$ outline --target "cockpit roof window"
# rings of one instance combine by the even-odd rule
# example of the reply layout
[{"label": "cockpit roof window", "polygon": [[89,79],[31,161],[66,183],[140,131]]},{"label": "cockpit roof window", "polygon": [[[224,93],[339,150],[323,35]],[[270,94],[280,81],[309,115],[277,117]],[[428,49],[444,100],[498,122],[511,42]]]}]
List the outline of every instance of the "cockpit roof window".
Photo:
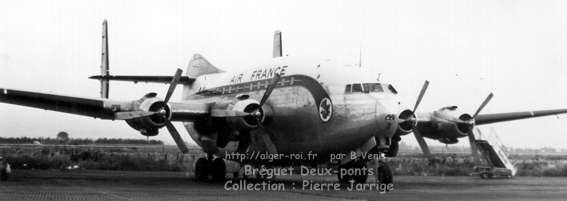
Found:
[{"label": "cockpit roof window", "polygon": [[346,85],[345,89],[345,93],[350,93],[351,91],[351,84],[347,84],[349,85]]},{"label": "cockpit roof window", "polygon": [[391,92],[394,94],[398,94],[397,90],[392,86],[394,85],[388,85],[388,88],[390,91]]}]

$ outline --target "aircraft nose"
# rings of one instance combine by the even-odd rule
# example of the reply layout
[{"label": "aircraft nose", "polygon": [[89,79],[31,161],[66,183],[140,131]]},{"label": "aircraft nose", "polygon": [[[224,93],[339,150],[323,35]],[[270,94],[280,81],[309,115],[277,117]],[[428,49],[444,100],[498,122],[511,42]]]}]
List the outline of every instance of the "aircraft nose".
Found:
[{"label": "aircraft nose", "polygon": [[382,100],[378,99],[376,103],[376,107],[375,116],[377,124],[377,129],[376,136],[390,137],[394,135],[397,129],[398,117],[399,106],[396,101],[392,99],[386,100]]}]

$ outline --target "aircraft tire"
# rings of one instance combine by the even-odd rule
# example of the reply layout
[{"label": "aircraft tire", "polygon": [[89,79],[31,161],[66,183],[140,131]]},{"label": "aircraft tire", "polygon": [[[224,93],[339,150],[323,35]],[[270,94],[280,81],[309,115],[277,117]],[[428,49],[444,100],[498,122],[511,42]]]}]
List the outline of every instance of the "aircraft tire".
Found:
[{"label": "aircraft tire", "polygon": [[195,164],[194,175],[195,173],[195,178],[199,181],[205,181],[208,179],[209,173],[210,161],[205,158],[202,157],[198,159]]},{"label": "aircraft tire", "polygon": [[387,163],[381,162],[380,162],[377,173],[378,173],[378,182],[381,184],[385,184],[390,185],[388,184],[393,184],[393,175],[391,170]]},{"label": "aircraft tire", "polygon": [[0,175],[0,181],[7,181],[8,177],[8,174],[6,170],[4,169],[2,169]]},{"label": "aircraft tire", "polygon": [[0,181],[7,181],[11,172],[10,165],[8,163],[4,163],[3,167],[0,171]]},{"label": "aircraft tire", "polygon": [[224,181],[226,177],[226,165],[223,159],[221,158],[217,158],[215,159],[214,159],[211,165],[212,172],[211,173],[214,181]]}]

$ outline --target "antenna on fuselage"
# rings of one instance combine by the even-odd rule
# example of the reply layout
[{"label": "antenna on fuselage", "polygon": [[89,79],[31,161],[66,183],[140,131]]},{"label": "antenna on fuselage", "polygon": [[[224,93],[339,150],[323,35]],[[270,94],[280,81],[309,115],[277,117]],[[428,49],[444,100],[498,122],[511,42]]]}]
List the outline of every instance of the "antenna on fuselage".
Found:
[{"label": "antenna on fuselage", "polygon": [[273,47],[273,58],[280,57],[284,56],[283,55],[282,46],[282,40],[281,31],[277,30],[276,30],[274,34]]}]

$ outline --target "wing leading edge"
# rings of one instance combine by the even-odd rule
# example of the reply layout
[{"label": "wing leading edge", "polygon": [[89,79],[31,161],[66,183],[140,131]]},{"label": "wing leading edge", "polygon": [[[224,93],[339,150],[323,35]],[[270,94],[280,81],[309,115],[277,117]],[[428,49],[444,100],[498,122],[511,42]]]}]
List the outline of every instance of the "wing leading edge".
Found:
[{"label": "wing leading edge", "polygon": [[475,119],[476,125],[481,125],[501,122],[508,121],[524,119],[538,117],[554,115],[562,114],[567,113],[567,109],[553,109],[551,110],[528,111],[520,112],[501,113],[487,114],[479,114]]}]

